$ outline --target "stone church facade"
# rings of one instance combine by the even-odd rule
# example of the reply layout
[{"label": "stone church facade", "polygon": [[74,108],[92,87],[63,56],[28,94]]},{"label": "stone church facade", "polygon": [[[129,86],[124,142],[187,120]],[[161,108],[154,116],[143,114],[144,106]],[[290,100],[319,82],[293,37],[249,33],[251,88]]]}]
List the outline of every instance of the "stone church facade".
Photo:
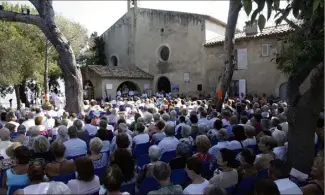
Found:
[{"label": "stone church facade", "polygon": [[[215,18],[204,15],[180,12],[148,9],[136,7],[136,2],[132,9],[128,3],[128,12],[124,15],[106,31],[101,35],[105,43],[105,52],[108,66],[94,65],[82,70],[85,88],[89,89],[85,99],[108,97],[115,97],[117,91],[126,86],[141,93],[153,94],[159,91],[171,92],[175,94],[214,94],[218,76],[223,65],[223,40],[226,24]],[[275,62],[271,62],[274,53],[278,52],[282,43],[282,37],[291,30],[287,27],[273,33],[274,29],[267,29],[261,33],[248,35],[244,32],[236,31],[236,47],[240,56],[239,62],[244,62],[244,65],[240,64],[234,74],[234,82],[231,89],[235,92],[256,93],[264,93],[279,96],[279,86],[287,80],[276,68]]]}]

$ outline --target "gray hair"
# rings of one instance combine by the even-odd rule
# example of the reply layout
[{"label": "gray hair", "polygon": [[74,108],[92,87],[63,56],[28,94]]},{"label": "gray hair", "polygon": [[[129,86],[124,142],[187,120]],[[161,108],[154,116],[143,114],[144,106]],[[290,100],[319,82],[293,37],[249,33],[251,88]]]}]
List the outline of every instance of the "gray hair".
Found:
[{"label": "gray hair", "polygon": [[29,130],[30,134],[30,137],[35,137],[39,135],[40,135],[40,126],[32,126],[32,128],[31,126]]},{"label": "gray hair", "polygon": [[181,131],[181,133],[183,137],[187,137],[190,136],[191,132],[191,127],[188,125],[183,125]]},{"label": "gray hair", "polygon": [[69,138],[68,134],[68,130],[67,126],[63,125],[62,125],[58,127],[58,131],[56,139],[56,141],[59,141],[64,142],[68,140]]},{"label": "gray hair", "polygon": [[169,114],[165,113],[160,117],[166,122],[170,120],[170,118]]},{"label": "gray hair", "polygon": [[182,142],[178,144],[176,150],[177,155],[184,157],[188,155],[190,151],[190,148],[188,144]]},{"label": "gray hair", "polygon": [[10,140],[10,132],[8,128],[4,127],[0,130],[0,137],[2,141],[6,141]]},{"label": "gray hair", "polygon": [[248,138],[249,137],[254,137],[254,136],[256,132],[256,130],[254,126],[250,125],[245,125],[244,128],[245,132]]},{"label": "gray hair", "polygon": [[280,121],[282,123],[287,121],[287,118],[285,114],[283,113],[282,113],[278,115],[278,118]]},{"label": "gray hair", "polygon": [[95,137],[91,139],[89,145],[89,149],[95,153],[97,154],[101,152],[99,151],[101,151],[103,147],[103,143],[102,140],[97,137]]},{"label": "gray hair", "polygon": [[171,110],[173,111],[170,111],[170,118],[172,119],[176,119],[177,115],[177,114],[175,110]]},{"label": "gray hair", "polygon": [[284,144],[286,141],[286,133],[284,131],[276,130],[272,133],[272,136],[275,140],[276,141],[278,146],[284,146]]},{"label": "gray hair", "polygon": [[153,145],[151,146],[150,147],[148,151],[149,155],[149,156],[151,160],[151,161],[155,162],[159,160],[161,155],[161,151],[159,147],[157,145]]},{"label": "gray hair", "polygon": [[139,117],[136,122],[139,123],[145,123],[145,119],[143,117]]},{"label": "gray hair", "polygon": [[43,153],[48,152],[50,148],[50,144],[48,140],[43,136],[40,135],[36,137],[33,142],[33,149],[35,153]]},{"label": "gray hair", "polygon": [[34,113],[32,112],[28,112],[27,117],[29,119],[33,119],[34,117]]},{"label": "gray hair", "polygon": [[154,178],[158,181],[164,181],[168,179],[169,179],[171,173],[171,169],[169,165],[164,162],[160,161],[159,161],[155,163],[153,169],[153,174]]},{"label": "gray hair", "polygon": [[216,137],[219,141],[223,141],[228,139],[228,133],[226,129],[225,128],[221,128],[216,135]]},{"label": "gray hair", "polygon": [[119,133],[121,133],[126,132],[128,129],[127,125],[125,123],[121,123],[118,125]]},{"label": "gray hair", "polygon": [[61,182],[58,182],[53,181],[49,182],[49,184],[47,192],[48,195],[65,194],[71,194],[71,191],[69,187],[65,184]]},{"label": "gray hair", "polygon": [[155,122],[159,121],[160,119],[160,114],[159,113],[155,113],[154,115],[153,113],[153,118]]},{"label": "gray hair", "polygon": [[167,123],[165,126],[165,132],[166,136],[174,136],[175,134],[175,129],[173,125]]},{"label": "gray hair", "polygon": [[78,119],[73,122],[73,126],[77,127],[77,128],[79,132],[82,131],[83,131],[83,122],[80,120]]},{"label": "gray hair", "polygon": [[[145,124],[150,124],[151,122],[153,117],[152,114],[145,114],[143,117]],[[139,118],[141,118],[140,116]]]},{"label": "gray hair", "polygon": [[209,126],[206,124],[201,124],[198,126],[199,130],[199,134],[207,134],[207,133],[209,130]]}]

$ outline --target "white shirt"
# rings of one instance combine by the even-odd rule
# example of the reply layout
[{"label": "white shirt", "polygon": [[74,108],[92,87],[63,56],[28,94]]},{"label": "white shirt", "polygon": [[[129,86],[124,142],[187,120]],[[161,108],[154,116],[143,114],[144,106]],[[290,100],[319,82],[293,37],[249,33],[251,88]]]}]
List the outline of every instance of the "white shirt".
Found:
[{"label": "white shirt", "polygon": [[21,124],[25,126],[27,131],[28,131],[30,127],[35,126],[35,120],[33,119],[29,119],[25,121]]},{"label": "white shirt", "polygon": [[293,182],[288,179],[290,178],[287,178],[283,179],[279,179],[274,181],[276,184],[278,188],[281,195],[303,195],[303,194],[300,188]]},{"label": "white shirt", "polygon": [[26,194],[47,194],[48,189],[49,187],[49,183],[45,182],[43,182],[39,184],[30,185],[28,186],[23,189],[25,195]]},{"label": "white shirt", "polygon": [[256,145],[256,141],[255,137],[253,138],[247,138],[246,140],[242,141],[243,145],[246,146]]},{"label": "white shirt", "polygon": [[14,125],[15,125],[15,132],[17,132],[17,129],[20,124],[14,121],[10,121],[7,123],[10,123]]},{"label": "white shirt", "polygon": [[80,180],[74,179],[69,181],[67,185],[74,194],[90,194],[95,193],[95,192],[100,190],[100,182],[98,176],[95,176],[93,180],[89,182],[85,182]]},{"label": "white shirt", "polygon": [[186,187],[183,192],[185,194],[203,194],[206,187],[208,187],[209,183],[206,179],[205,179],[203,183],[199,184],[191,184]]},{"label": "white shirt", "polygon": [[281,147],[276,147],[273,149],[273,153],[275,154],[276,159],[281,159],[279,160],[285,161],[287,152],[287,148],[284,146],[279,146]]},{"label": "white shirt", "polygon": [[141,144],[148,143],[150,138],[148,134],[138,134],[140,135],[135,135],[137,136],[133,137],[133,143],[136,145]]},{"label": "white shirt", "polygon": [[161,150],[161,154],[166,153],[164,152],[174,151],[176,150],[178,143],[179,145],[179,141],[176,137],[172,136],[174,137],[166,137],[159,142],[158,146]]}]

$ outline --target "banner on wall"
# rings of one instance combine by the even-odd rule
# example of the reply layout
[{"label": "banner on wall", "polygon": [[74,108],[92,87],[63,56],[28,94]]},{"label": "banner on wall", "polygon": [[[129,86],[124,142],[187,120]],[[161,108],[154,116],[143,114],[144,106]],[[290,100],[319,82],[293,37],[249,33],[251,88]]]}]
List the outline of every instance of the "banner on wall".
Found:
[{"label": "banner on wall", "polygon": [[179,92],[179,85],[177,84],[173,84],[172,87],[172,92]]}]

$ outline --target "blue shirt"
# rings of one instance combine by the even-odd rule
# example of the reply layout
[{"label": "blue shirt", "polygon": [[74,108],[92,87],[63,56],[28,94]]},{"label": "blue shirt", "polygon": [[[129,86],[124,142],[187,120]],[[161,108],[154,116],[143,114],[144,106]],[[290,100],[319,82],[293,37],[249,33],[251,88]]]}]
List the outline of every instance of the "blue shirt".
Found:
[{"label": "blue shirt", "polygon": [[8,189],[7,193],[9,193],[11,186],[17,185],[21,185],[20,186],[29,184],[29,179],[27,174],[17,175],[11,170],[13,169],[8,169],[6,172],[7,179],[6,182],[7,187],[8,185]]},{"label": "blue shirt", "polygon": [[226,129],[228,133],[228,137],[232,137],[233,135],[232,128],[234,128],[232,127],[236,125],[229,125],[226,127]]},{"label": "blue shirt", "polygon": [[64,142],[66,149],[64,156],[66,157],[82,155],[87,153],[87,146],[86,142],[78,138],[73,138]]},{"label": "blue shirt", "polygon": [[228,141],[221,141],[219,142],[218,143],[218,144],[214,146],[209,149],[209,155],[210,153],[213,157],[214,158],[216,159],[219,155],[220,151],[220,149],[225,148],[230,149],[230,142]]},{"label": "blue shirt", "polygon": [[89,135],[95,135],[97,132],[98,128],[96,126],[89,124],[85,124],[84,128],[87,132],[88,130]]}]

